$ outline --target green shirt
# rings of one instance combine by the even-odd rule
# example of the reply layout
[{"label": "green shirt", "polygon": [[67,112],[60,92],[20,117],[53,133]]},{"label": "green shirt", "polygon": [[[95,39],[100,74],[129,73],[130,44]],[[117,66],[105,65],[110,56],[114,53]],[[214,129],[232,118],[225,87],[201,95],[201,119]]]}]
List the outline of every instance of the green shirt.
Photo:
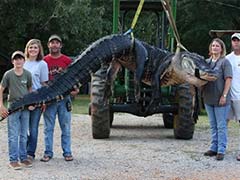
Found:
[{"label": "green shirt", "polygon": [[1,82],[2,87],[7,88],[8,88],[9,92],[8,99],[9,102],[12,102],[22,97],[26,94],[29,93],[29,88],[31,88],[32,84],[32,77],[30,72],[24,69],[22,75],[19,76],[15,74],[14,69],[10,69],[9,71],[5,72]]}]

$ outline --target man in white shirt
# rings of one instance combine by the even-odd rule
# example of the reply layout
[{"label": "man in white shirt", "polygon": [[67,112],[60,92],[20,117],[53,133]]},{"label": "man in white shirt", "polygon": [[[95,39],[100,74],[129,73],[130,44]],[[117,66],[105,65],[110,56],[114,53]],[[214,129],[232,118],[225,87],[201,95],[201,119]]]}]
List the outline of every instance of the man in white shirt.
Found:
[{"label": "man in white shirt", "polygon": [[[230,111],[228,117],[229,121],[230,119],[234,119],[240,122],[240,33],[235,33],[231,36],[231,40],[232,52],[225,57],[230,61],[230,62],[232,66],[232,74],[233,72],[231,88],[230,92],[231,96],[231,106]],[[239,153],[236,158],[239,162],[240,160],[240,144],[239,146]]]}]

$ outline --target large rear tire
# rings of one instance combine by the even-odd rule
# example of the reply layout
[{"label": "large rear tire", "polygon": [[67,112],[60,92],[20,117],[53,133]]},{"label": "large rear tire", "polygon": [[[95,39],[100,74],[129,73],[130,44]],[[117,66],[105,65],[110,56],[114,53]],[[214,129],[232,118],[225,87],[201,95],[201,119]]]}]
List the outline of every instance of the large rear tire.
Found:
[{"label": "large rear tire", "polygon": [[188,84],[182,84],[177,87],[176,98],[178,102],[179,106],[178,109],[178,114],[176,115],[174,115],[174,137],[177,139],[183,139],[187,140],[192,139],[194,132],[195,126],[195,122],[193,117],[194,107],[194,95],[193,97],[190,91],[190,85]]},{"label": "large rear tire", "polygon": [[109,138],[110,132],[110,126],[112,121],[113,116],[110,111],[109,99],[107,96],[109,95],[106,93],[110,91],[110,86],[107,85],[107,66],[104,66],[99,70],[92,76],[91,91],[91,108],[92,130],[92,135],[94,139],[98,139]]}]

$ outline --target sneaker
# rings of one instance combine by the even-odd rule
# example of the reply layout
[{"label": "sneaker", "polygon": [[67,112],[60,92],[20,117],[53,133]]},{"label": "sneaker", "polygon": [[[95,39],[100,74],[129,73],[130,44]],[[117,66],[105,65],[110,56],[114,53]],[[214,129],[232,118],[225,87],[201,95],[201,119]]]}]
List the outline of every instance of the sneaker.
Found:
[{"label": "sneaker", "polygon": [[27,168],[32,167],[32,162],[27,159],[22,161],[21,160],[21,164],[24,165],[22,166]]},{"label": "sneaker", "polygon": [[218,155],[217,154],[217,152],[210,150],[209,150],[203,154],[205,155],[203,156],[210,156],[210,157]]},{"label": "sneaker", "polygon": [[224,159],[224,154],[220,153],[219,152],[216,156],[216,160],[220,161]]},{"label": "sneaker", "polygon": [[9,167],[15,170],[19,170],[22,169],[21,165],[17,162],[10,162]]}]

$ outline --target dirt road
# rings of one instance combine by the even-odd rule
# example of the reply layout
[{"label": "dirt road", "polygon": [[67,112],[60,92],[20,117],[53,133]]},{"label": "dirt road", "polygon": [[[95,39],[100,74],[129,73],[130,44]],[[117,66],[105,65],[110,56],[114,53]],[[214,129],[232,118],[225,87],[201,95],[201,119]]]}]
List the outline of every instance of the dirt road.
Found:
[{"label": "dirt road", "polygon": [[32,168],[20,170],[16,171],[8,168],[7,128],[6,121],[0,123],[0,132],[1,136],[0,145],[0,152],[2,156],[0,159],[0,179],[47,179],[51,180],[60,179],[64,180],[93,179],[101,179],[118,180],[123,179],[132,180],[137,179],[184,180],[240,180],[240,163],[235,160],[239,138],[238,135],[238,128],[230,126],[229,131],[229,142],[228,151],[224,160],[220,162],[215,160],[214,158],[204,157],[202,153],[208,149],[209,139],[209,129],[207,124],[197,124],[193,140],[186,141],[174,139],[172,129],[164,129],[160,115],[151,116],[145,119],[126,114],[119,114],[115,116],[110,139],[98,140],[92,139],[91,132],[91,124],[90,117],[86,115],[73,115],[72,128],[72,146],[74,161],[66,163],[63,159],[60,143],[60,135],[58,123],[56,123],[54,145],[54,158],[46,163],[39,161],[43,154],[43,123],[41,120],[37,155]]}]

